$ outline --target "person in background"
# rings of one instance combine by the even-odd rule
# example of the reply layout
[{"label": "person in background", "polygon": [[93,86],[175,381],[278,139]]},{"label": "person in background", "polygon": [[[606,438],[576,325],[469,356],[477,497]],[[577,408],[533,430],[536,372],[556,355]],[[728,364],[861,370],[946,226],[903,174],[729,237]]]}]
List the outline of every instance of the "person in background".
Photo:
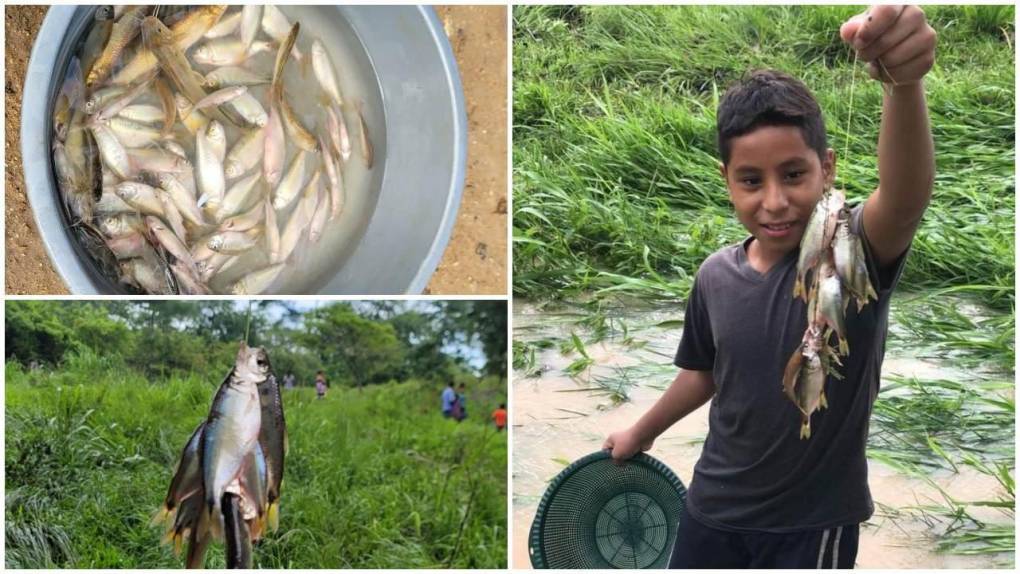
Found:
[{"label": "person in background", "polygon": [[454,383],[451,381],[441,394],[441,407],[443,418],[451,418],[452,416],[454,405],[457,399],[455,390],[454,389]]},{"label": "person in background", "polygon": [[315,382],[316,391],[318,400],[324,398],[329,385],[323,371],[319,370],[316,375]]},{"label": "person in background", "polygon": [[456,397],[456,404],[454,408],[455,417],[459,423],[467,417],[466,404],[466,398],[465,394],[466,390],[466,383],[460,383]]},{"label": "person in background", "polygon": [[295,378],[292,372],[288,371],[283,380],[285,389],[293,389],[295,386]]},{"label": "person in background", "polygon": [[491,416],[496,428],[497,432],[501,432],[506,427],[507,417],[507,412],[505,407],[505,403],[501,403],[498,408],[494,410]]}]

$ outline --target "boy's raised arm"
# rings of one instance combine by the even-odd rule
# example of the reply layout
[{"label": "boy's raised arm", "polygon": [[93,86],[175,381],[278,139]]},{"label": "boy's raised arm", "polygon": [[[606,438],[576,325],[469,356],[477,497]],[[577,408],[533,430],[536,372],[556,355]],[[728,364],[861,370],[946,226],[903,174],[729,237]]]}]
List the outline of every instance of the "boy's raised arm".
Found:
[{"label": "boy's raised arm", "polygon": [[934,175],[934,149],[922,79],[934,63],[936,32],[928,25],[923,10],[915,6],[874,6],[863,14],[853,17],[840,28],[841,37],[858,51],[860,59],[869,62],[869,73],[873,78],[881,80],[887,87],[884,97],[878,150],[879,186],[865,204],[863,222],[872,253],[880,266],[890,265],[907,249],[931,197]]}]

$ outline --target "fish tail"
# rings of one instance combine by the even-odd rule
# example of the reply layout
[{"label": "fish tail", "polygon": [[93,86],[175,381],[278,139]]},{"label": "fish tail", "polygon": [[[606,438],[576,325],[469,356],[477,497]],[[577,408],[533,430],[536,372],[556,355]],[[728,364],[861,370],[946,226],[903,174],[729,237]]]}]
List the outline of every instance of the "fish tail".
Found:
[{"label": "fish tail", "polygon": [[805,418],[802,423],[800,431],[800,439],[804,440],[805,439],[809,439],[811,435],[810,420],[811,419]]},{"label": "fish tail", "polygon": [[878,297],[873,287],[869,280],[866,284],[866,296],[865,301],[867,301],[867,296],[877,301]]},{"label": "fish tail", "polygon": [[150,521],[150,526],[156,526],[168,520],[172,513],[172,512],[167,505],[164,505],[155,512],[152,517]]},{"label": "fish tail", "polygon": [[279,504],[278,502],[274,502],[269,505],[266,516],[266,521],[270,529],[274,532],[278,530],[279,515],[278,517]]},{"label": "fish tail", "polygon": [[804,289],[804,284],[801,276],[798,276],[795,282],[793,294],[794,298],[798,297],[802,297],[806,296]]},{"label": "fish tail", "polygon": [[849,356],[849,348],[848,343],[845,338],[839,336],[839,346],[840,354],[844,356]]}]

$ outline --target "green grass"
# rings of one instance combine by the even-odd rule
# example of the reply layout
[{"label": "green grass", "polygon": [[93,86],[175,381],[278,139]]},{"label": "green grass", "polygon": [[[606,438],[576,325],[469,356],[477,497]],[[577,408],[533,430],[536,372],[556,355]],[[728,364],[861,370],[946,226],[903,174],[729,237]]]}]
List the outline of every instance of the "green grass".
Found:
[{"label": "green grass", "polygon": [[[507,437],[485,424],[492,408],[505,400],[501,382],[487,379],[468,395],[469,418],[462,425],[439,417],[438,388],[413,381],[357,389],[333,388],[325,400],[316,400],[312,389],[302,388],[283,392],[290,446],[282,491],[280,528],[256,547],[253,562],[260,568],[506,568],[506,495]],[[58,371],[26,371],[13,361],[6,364],[6,443],[6,568],[179,568],[184,562],[160,543],[161,531],[147,524],[165,495],[179,451],[197,423],[206,415],[213,393],[225,373],[150,381],[103,357],[86,353],[70,357]],[[223,545],[218,543],[209,550],[207,566],[224,568]]]},{"label": "green grass", "polygon": [[[715,110],[722,90],[748,70],[765,67],[782,69],[803,79],[819,100],[826,117],[830,145],[841,155],[848,142],[848,157],[838,159],[838,180],[853,201],[862,199],[877,186],[877,140],[882,89],[858,69],[852,120],[846,124],[854,58],[838,39],[839,24],[862,7],[807,7],[517,6],[514,15],[514,293],[529,299],[569,299],[581,294],[627,294],[649,299],[685,299],[695,271],[707,255],[747,234],[731,213],[725,187],[718,173],[715,145]],[[939,35],[938,62],[925,81],[936,148],[937,171],[933,201],[915,241],[902,284],[904,290],[981,284],[1004,289],[981,291],[982,300],[1000,310],[1012,309],[1014,276],[1014,7],[932,6],[925,9]]]}]

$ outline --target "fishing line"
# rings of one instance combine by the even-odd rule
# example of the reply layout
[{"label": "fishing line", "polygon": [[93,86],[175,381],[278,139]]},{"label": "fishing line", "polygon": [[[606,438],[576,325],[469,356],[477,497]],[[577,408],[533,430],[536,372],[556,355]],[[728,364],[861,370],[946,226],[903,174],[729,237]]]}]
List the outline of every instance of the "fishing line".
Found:
[{"label": "fishing line", "polygon": [[251,319],[252,302],[250,299],[249,301],[247,313],[245,332],[245,336],[244,338],[245,344],[248,344],[249,338]]}]

